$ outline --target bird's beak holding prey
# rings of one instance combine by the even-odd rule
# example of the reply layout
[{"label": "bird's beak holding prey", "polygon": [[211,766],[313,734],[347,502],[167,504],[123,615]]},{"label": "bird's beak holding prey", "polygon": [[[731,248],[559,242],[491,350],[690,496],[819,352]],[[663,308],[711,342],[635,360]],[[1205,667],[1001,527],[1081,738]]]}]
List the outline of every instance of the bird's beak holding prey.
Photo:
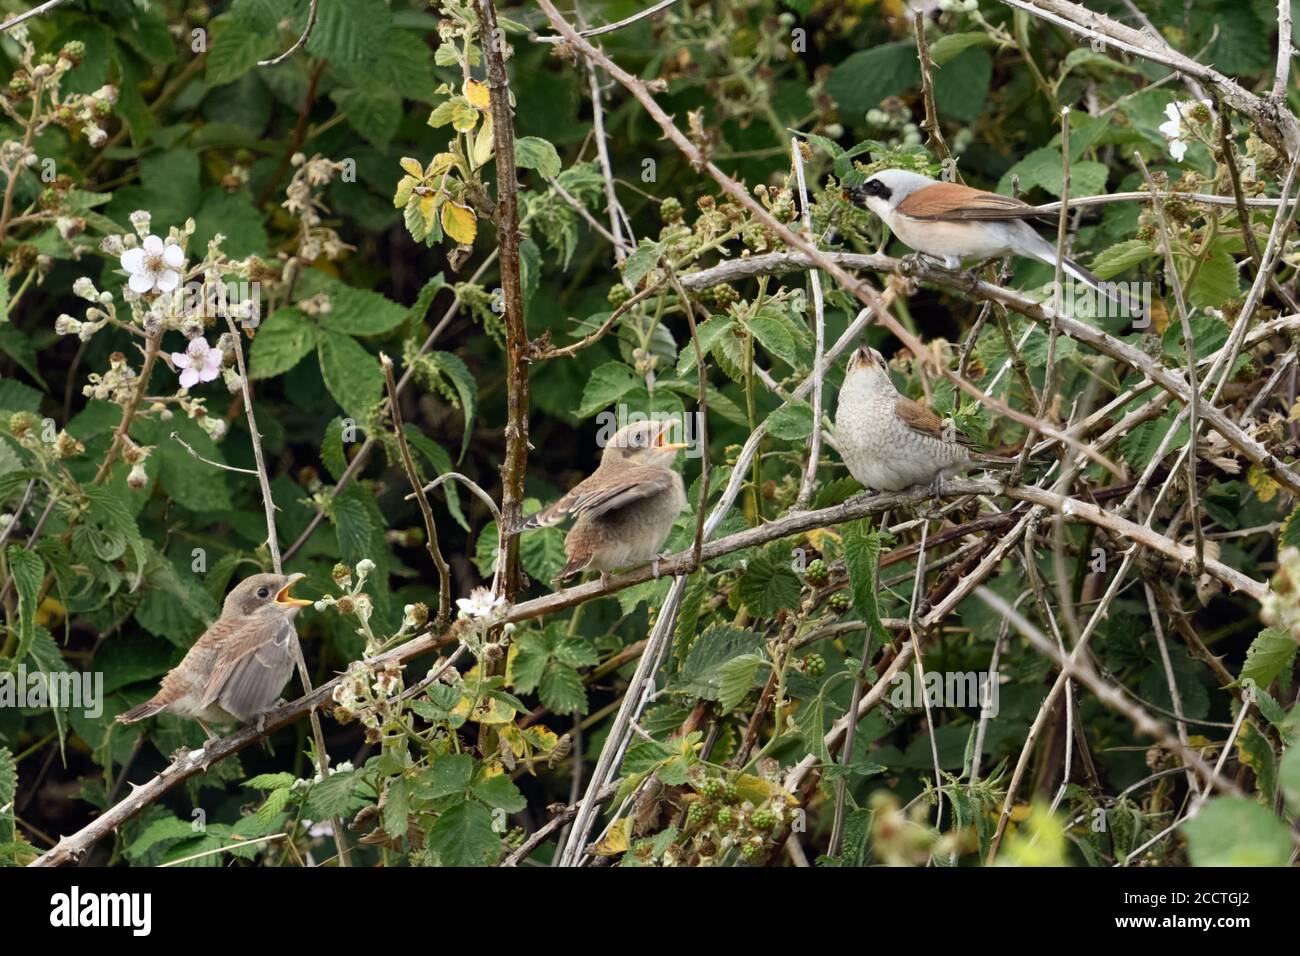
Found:
[{"label": "bird's beak holding prey", "polygon": [[275,604],[282,607],[302,607],[315,603],[311,600],[291,597],[290,592],[295,583],[306,576],[300,572],[291,575],[284,586],[277,593],[274,600]]}]

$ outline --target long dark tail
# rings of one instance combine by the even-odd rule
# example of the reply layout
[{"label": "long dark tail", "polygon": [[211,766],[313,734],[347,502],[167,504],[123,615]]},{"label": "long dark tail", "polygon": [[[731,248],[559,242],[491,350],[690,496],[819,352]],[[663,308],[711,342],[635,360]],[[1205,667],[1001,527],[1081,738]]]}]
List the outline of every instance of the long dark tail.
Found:
[{"label": "long dark tail", "polygon": [[[1135,319],[1146,315],[1142,304],[1133,300],[1123,289],[1101,279],[1075,261],[1069,258],[1063,258],[1061,263],[1062,269],[1067,275],[1089,287],[1094,293],[1110,301],[1115,308],[1114,314]],[[1026,232],[1032,234],[1028,251],[1036,258],[1049,265],[1056,266],[1056,247],[1026,225]]]}]

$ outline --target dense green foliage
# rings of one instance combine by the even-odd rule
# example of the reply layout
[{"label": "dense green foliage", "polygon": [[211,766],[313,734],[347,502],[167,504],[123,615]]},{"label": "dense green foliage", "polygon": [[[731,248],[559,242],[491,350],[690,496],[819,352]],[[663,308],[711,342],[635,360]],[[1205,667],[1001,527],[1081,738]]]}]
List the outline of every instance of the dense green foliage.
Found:
[{"label": "dense green foliage", "polygon": [[[388,410],[380,353],[397,364],[405,437],[422,480],[460,471],[501,502],[509,407],[496,152],[482,29],[472,0],[322,0],[303,49],[268,67],[307,28],[308,0],[91,0],[67,4],[4,35],[0,165],[0,456],[1,670],[102,676],[102,708],[0,705],[0,863],[28,863],[205,738],[193,722],[167,715],[126,728],[113,718],[144,699],[216,616],[232,583],[273,563],[243,389],[250,386],[286,569],[307,574],[296,593],[321,599],[297,618],[314,684],[340,676],[321,715],[333,772],[321,780],[306,717],[175,787],[89,850],[94,863],[307,865],[336,857],[328,820],[342,818],[354,865],[496,864],[586,788],[652,630],[671,604],[671,638],[600,819],[587,835],[598,858],[624,865],[977,864],[990,858],[1017,864],[1110,865],[1199,808],[1194,818],[1134,858],[1154,864],[1288,863],[1300,798],[1295,671],[1300,532],[1284,480],[1200,422],[1196,506],[1176,465],[1190,440],[1182,401],[1146,387],[1142,369],[970,295],[962,281],[921,284],[864,272],[935,361],[1022,413],[1076,433],[1115,464],[1118,475],[1058,444],[1026,464],[1023,480],[1149,527],[1176,547],[1203,542],[1204,556],[1278,592],[1258,599],[1098,522],[1034,517],[983,583],[1068,648],[1101,604],[1086,658],[1123,699],[1154,713],[1241,790],[1199,802],[1208,785],[1176,750],[1074,682],[1030,731],[1060,668],[973,592],[928,628],[917,626],[1031,510],[1027,501],[989,494],[919,504],[729,550],[691,573],[677,606],[667,576],[504,625],[510,604],[547,594],[565,560],[563,527],[528,532],[520,544],[525,590],[491,602],[498,526],[482,499],[454,481],[429,494],[457,620],[439,620],[439,579]],[[1288,235],[1261,301],[1242,311],[1277,210],[1261,203],[1242,222],[1232,196],[1277,197],[1291,161],[1284,144],[1220,101],[1200,103],[1163,67],[992,3],[944,2],[925,22],[941,141],[929,135],[914,25],[898,0],[682,0],[663,13],[595,38],[614,61],[641,79],[701,155],[748,189],[770,216],[843,253],[907,252],[843,192],[879,167],[904,166],[1042,203],[1072,197],[1143,190],[1142,156],[1158,188],[1226,197],[1222,206],[1167,199],[1163,227],[1149,201],[1083,206],[1068,217],[1070,253],[1103,278],[1153,283],[1152,324],[1076,315],[1176,374],[1225,347],[1238,320],[1263,330],[1236,355],[1215,404],[1281,463],[1296,458],[1294,326],[1283,323],[1300,258]],[[756,426],[768,429],[712,541],[791,515],[807,462],[813,405],[790,396],[813,369],[816,318],[807,270],[681,288],[677,280],[725,262],[786,249],[781,236],[683,155],[636,100],[572,45],[537,41],[555,30],[532,3],[498,9],[510,78],[529,383],[525,513],[558,496],[594,467],[602,412],[666,413],[693,423],[704,365],[711,512]],[[1170,44],[1261,92],[1273,84],[1276,7],[1264,0],[1141,3]],[[849,760],[827,731],[910,644],[936,676],[998,670],[997,713],[982,724],[977,700],[930,709],[886,695],[858,724]],[[955,387],[873,322],[863,337],[890,357],[896,383],[987,447],[1017,455],[1030,429]],[[805,508],[830,508],[863,491],[825,445]],[[690,550],[700,517],[701,457],[681,457],[688,498],[668,548]],[[406,695],[436,663],[432,645],[400,666],[371,660],[431,630],[457,667]],[[837,341],[861,306],[823,272],[825,343]],[[593,69],[616,195],[626,216],[610,213],[591,96]],[[1019,260],[1006,284],[1043,299],[1052,268]],[[644,5],[598,0],[580,3],[583,23],[612,23]],[[1164,235],[1191,317],[1186,341],[1162,246]],[[845,362],[824,375],[828,421]],[[808,204],[800,202],[791,142],[807,175]],[[912,594],[925,523],[925,582]],[[994,836],[1013,779],[1006,839]],[[1088,4],[1129,22],[1124,3]],[[554,833],[531,856],[550,860]]]}]

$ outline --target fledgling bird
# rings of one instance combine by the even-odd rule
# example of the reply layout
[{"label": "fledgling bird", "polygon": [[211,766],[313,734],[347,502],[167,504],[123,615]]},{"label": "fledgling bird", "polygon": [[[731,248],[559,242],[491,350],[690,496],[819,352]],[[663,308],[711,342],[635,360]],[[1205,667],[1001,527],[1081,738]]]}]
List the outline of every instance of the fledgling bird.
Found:
[{"label": "fledgling bird", "polygon": [[929,485],[933,495],[941,494],[943,480],[973,467],[1006,468],[1014,462],[972,451],[971,441],[929,409],[897,392],[883,357],[879,351],[862,346],[851,357],[839,396],[834,429],[842,458],[853,476],[869,490],[898,491],[917,485]]},{"label": "fledgling bird", "polygon": [[601,572],[603,578],[612,570],[648,563],[657,566],[660,551],[687,502],[682,476],[671,467],[676,453],[687,445],[665,441],[672,421],[642,421],[624,426],[612,436],[595,471],[554,503],[533,514],[515,530],[520,531],[556,525],[570,515],[577,519],[564,540],[568,562],[555,578],[560,581],[590,567]]},{"label": "fledgling bird", "polygon": [[[1027,220],[1041,216],[1034,207],[1018,199],[951,182],[941,182],[911,171],[890,168],[876,173],[859,186],[845,190],[850,199],[877,215],[900,241],[920,253],[942,261],[948,269],[959,269],[965,260],[981,261],[1011,255],[1035,259],[1054,267],[1057,261],[1056,246],[1037,233]],[[1127,305],[1096,276],[1069,258],[1062,258],[1062,271],[1109,299]]]},{"label": "fledgling bird", "polygon": [[281,575],[264,573],[245,578],[226,596],[221,615],[193,645],[179,664],[163,677],[160,689],[151,699],[117,716],[119,723],[131,724],[165,711],[196,720],[211,739],[216,736],[207,723],[258,722],[275,703],[290,678],[295,664],[297,636],[293,620],[299,608],[313,602],[289,596],[291,588],[304,574]]}]

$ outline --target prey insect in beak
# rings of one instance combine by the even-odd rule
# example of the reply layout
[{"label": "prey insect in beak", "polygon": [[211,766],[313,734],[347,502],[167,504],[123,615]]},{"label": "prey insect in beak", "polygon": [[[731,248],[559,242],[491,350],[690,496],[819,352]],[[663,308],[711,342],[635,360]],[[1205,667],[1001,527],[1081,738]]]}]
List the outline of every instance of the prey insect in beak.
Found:
[{"label": "prey insect in beak", "polygon": [[315,603],[310,600],[292,597],[289,592],[295,583],[306,576],[300,572],[291,575],[286,583],[276,594],[274,603],[280,606],[291,607],[301,607]]}]

